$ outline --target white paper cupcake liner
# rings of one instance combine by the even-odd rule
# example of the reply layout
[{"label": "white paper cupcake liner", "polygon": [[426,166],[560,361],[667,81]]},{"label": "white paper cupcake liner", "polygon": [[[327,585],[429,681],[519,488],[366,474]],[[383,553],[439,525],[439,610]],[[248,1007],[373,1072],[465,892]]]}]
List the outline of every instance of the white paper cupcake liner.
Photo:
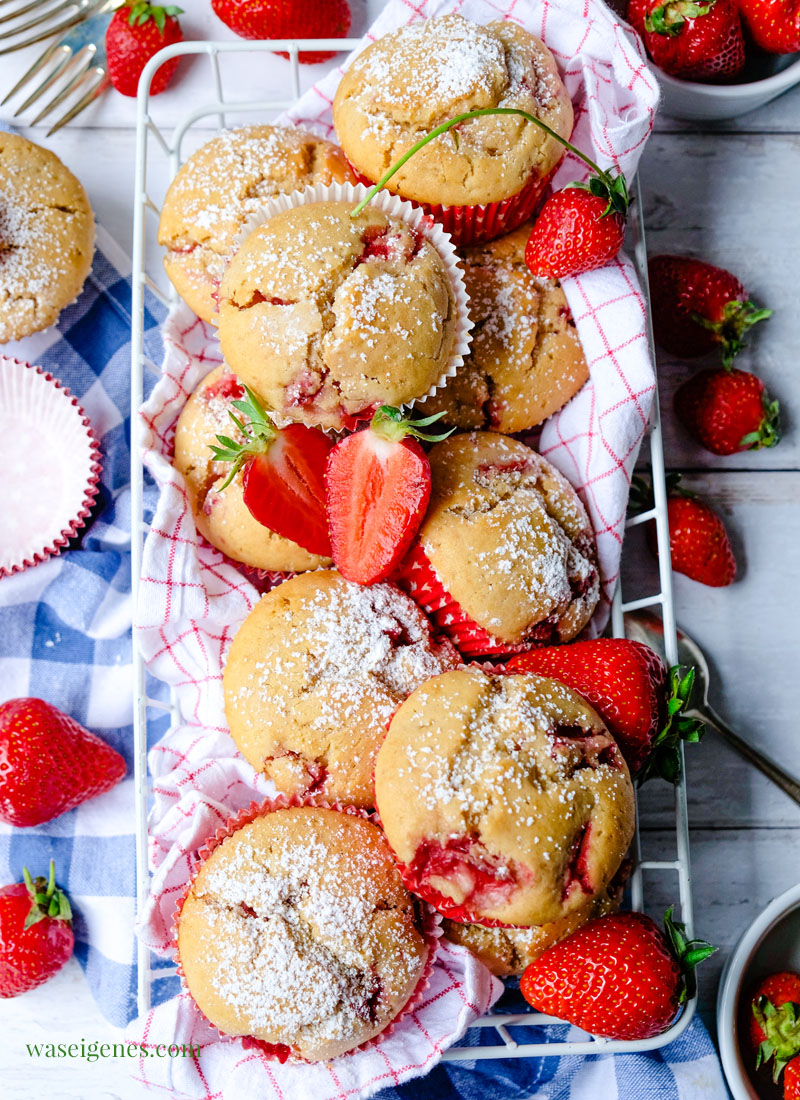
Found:
[{"label": "white paper cupcake liner", "polygon": [[97,495],[100,473],[99,448],[89,420],[71,392],[42,368],[0,355],[0,467],[3,471],[0,487],[0,578],[56,555],[83,526]]},{"label": "white paper cupcake liner", "polygon": [[[421,234],[436,248],[446,267],[457,311],[457,325],[450,359],[445,370],[427,392],[404,403],[404,408],[409,408],[440,390],[463,364],[472,342],[472,321],[469,314],[469,304],[464,278],[454,244],[445,229],[424,210],[382,188],[371,200],[371,204],[392,216],[400,218]],[[262,207],[248,218],[237,237],[231,258],[254,229],[279,213],[300,205],[326,201],[343,201],[357,205],[367,194],[368,188],[361,184],[335,183],[329,185],[317,184],[267,199]]]}]

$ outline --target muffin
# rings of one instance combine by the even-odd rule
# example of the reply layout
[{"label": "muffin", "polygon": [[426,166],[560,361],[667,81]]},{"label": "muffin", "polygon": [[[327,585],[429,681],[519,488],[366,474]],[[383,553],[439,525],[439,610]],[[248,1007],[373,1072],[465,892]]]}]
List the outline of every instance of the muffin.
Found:
[{"label": "muffin", "polygon": [[294,127],[251,125],[223,132],[196,151],[180,169],[169,188],[161,212],[158,240],[167,250],[164,260],[165,271],[183,300],[205,321],[216,320],[218,283],[246,220],[260,209],[265,199],[280,193],[289,193],[315,183],[330,184],[354,179],[339,147]]},{"label": "muffin", "polygon": [[441,925],[445,936],[453,942],[467,948],[494,974],[501,978],[520,976],[528,965],[535,960],[551,945],[565,938],[590,920],[618,910],[622,891],[609,888],[587,904],[552,923],[519,928],[493,927],[444,919]]},{"label": "muffin", "polygon": [[377,758],[374,790],[382,825],[410,889],[457,921],[529,926],[559,921],[585,906],[605,890],[619,868],[634,831],[634,793],[628,770],[617,745],[599,717],[577,693],[555,680],[528,674],[491,674],[475,667],[443,673],[422,685],[397,709]]},{"label": "muffin", "polygon": [[346,581],[335,571],[321,571],[293,577],[263,597],[239,628],[228,654],[223,675],[226,713],[232,735],[240,751],[257,771],[263,771],[283,793],[321,792],[326,798],[368,808],[373,805],[372,776],[376,754],[389,720],[399,704],[425,680],[461,663],[451,643],[434,639],[427,619],[410,599],[389,583],[363,587]]},{"label": "muffin", "polygon": [[463,430],[490,429],[504,433],[522,432],[535,426],[560,409],[582,387],[590,373],[564,293],[557,281],[538,279],[529,272],[523,255],[531,228],[528,224],[490,244],[463,249],[461,256],[473,325],[473,341],[465,363],[444,387],[419,405],[425,415],[442,412],[444,423]]},{"label": "muffin", "polygon": [[521,442],[495,433],[477,432],[452,436],[433,447],[429,455],[432,477],[430,504],[415,544],[394,579],[429,613],[440,630],[450,636],[465,656],[518,652],[535,642],[565,642],[575,637],[589,621],[600,596],[594,537],[586,512],[573,488],[553,466]]},{"label": "muffin", "polygon": [[273,1046],[273,1054],[315,1061],[336,1057],[380,1034],[403,1009],[422,977],[429,952],[414,903],[405,889],[381,830],[368,820],[330,809],[307,806],[275,809],[230,833],[206,858],[191,885],[178,917],[177,950],[185,982],[198,1007],[216,1028],[227,1036],[251,1036]]},{"label": "muffin", "polygon": [[406,222],[371,205],[354,218],[350,201],[309,202],[276,214],[249,235],[226,270],[220,290],[219,333],[223,351],[234,372],[273,409],[292,420],[337,430],[369,417],[381,404],[397,406],[427,394],[450,367],[459,319],[453,286],[445,263],[435,246]]},{"label": "muffin", "polygon": [[228,415],[233,410],[232,401],[244,397],[244,389],[226,365],[221,365],[210,372],[197,387],[183,408],[176,427],[174,467],[184,476],[188,499],[198,531],[212,545],[234,560],[256,569],[283,572],[300,572],[330,564],[330,560],[312,554],[292,541],[277,534],[254,518],[244,502],[241,469],[225,490],[219,491],[229,474],[231,463],[214,460],[210,447],[217,442],[217,435],[222,434],[240,441],[243,437]]},{"label": "muffin", "polygon": [[91,267],[94,243],[94,224],[92,210],[82,185],[55,154],[17,135],[0,132],[0,344],[22,338],[55,324],[62,310],[80,294]]},{"label": "muffin", "polygon": [[[453,116],[475,109],[496,107],[525,109],[565,138],[570,138],[573,122],[573,108],[552,55],[543,42],[513,22],[493,22],[483,27],[455,13],[434,19],[412,22],[370,44],[350,65],[339,84],[333,103],[334,126],[347,158],[365,181],[376,181],[423,136]],[[565,150],[557,140],[520,116],[485,116],[459,124],[457,137],[445,132],[417,152],[388,182],[388,189],[425,207],[461,244],[490,239],[512,230],[531,216]]]}]

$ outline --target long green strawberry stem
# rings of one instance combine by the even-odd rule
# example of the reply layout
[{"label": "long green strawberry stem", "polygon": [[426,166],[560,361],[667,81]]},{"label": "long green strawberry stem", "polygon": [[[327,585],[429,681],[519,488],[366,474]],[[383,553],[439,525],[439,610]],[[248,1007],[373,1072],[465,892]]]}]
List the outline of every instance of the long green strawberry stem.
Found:
[{"label": "long green strawberry stem", "polygon": [[356,217],[407,161],[432,140],[463,122],[480,117],[499,115],[514,115],[522,117],[537,126],[586,163],[589,167],[602,181],[612,196],[618,188],[614,182],[622,176],[613,177],[601,168],[578,148],[534,115],[521,109],[494,107],[477,109],[457,115],[436,127],[412,146],[399,160],[394,163],[378,182],[373,185],[362,200],[351,212],[351,217]]}]

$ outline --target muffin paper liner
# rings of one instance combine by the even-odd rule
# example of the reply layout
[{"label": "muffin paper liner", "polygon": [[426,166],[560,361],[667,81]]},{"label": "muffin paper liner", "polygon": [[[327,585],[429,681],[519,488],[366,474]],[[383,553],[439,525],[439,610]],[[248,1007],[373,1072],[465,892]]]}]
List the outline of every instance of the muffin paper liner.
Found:
[{"label": "muffin paper liner", "polygon": [[[188,987],[178,953],[178,925],[183,906],[200,869],[211,854],[230,836],[255,820],[278,810],[304,806],[332,810],[365,819],[380,827],[378,816],[366,810],[311,794],[286,795],[280,794],[262,801],[255,801],[228,819],[198,851],[184,890],[179,897],[173,914],[171,943],[182,988],[190,997],[197,1011],[225,1042],[235,1042],[238,1038],[245,1049],[257,1050],[265,1061],[296,1064],[317,1064],[292,1053],[289,1045],[268,1043],[251,1036],[231,1036],[221,1030],[202,1013]],[[404,1006],[379,1034],[331,1060],[331,1065],[355,1053],[377,1045],[393,1032],[398,1022],[421,1003],[429,987],[439,939],[442,935],[440,915],[428,905],[421,907],[421,930],[427,949],[427,956],[416,986]]]},{"label": "muffin paper liner", "polygon": [[0,355],[0,460],[3,470],[0,501],[3,522],[0,526],[0,578],[59,554],[84,525],[96,498],[101,471],[99,446],[89,420],[76,398],[43,368]]},{"label": "muffin paper liner", "polygon": [[[414,200],[404,200],[429,215],[450,234],[454,244],[459,247],[489,242],[516,229],[532,216],[546,196],[553,176],[561,161],[543,178],[533,174],[526,185],[516,194],[498,202],[474,205],[451,206],[439,204],[419,203]],[[369,188],[375,183],[358,171],[352,163],[347,161],[359,181]]]},{"label": "muffin paper liner", "polygon": [[[424,393],[404,403],[404,408],[410,408],[445,386],[463,364],[472,340],[472,323],[469,313],[467,292],[454,243],[441,225],[422,209],[383,189],[373,197],[370,203],[388,214],[401,219],[424,236],[436,248],[446,267],[457,310],[458,318],[451,356],[446,368],[437,381]],[[328,201],[344,201],[356,205],[366,196],[368,188],[360,184],[337,183],[328,185],[318,184],[288,194],[278,195],[266,200],[262,209],[247,220],[236,242],[236,251],[251,232],[276,214],[300,205]],[[374,411],[372,407],[354,419],[370,420]]]},{"label": "muffin paper liner", "polygon": [[432,620],[437,629],[449,637],[465,658],[501,656],[524,652],[533,648],[533,642],[506,643],[494,637],[472,619],[454,599],[442,584],[418,539],[395,573],[389,578],[410,595]]}]

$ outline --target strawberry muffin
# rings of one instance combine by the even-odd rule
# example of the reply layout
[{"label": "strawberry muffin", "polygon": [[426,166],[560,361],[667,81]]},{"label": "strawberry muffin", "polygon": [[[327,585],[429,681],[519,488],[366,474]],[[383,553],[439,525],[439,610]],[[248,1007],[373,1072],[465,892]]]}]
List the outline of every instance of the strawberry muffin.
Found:
[{"label": "strawberry muffin", "polygon": [[77,298],[90,271],[94,246],[94,219],[88,199],[80,182],[53,153],[18,135],[0,132],[0,344],[25,337],[55,324],[62,310]]},{"label": "strawberry muffin", "polygon": [[167,249],[164,259],[165,271],[181,297],[204,321],[215,321],[219,283],[246,220],[260,209],[265,199],[314,184],[353,181],[353,176],[338,146],[290,126],[249,125],[224,132],[205,144],[188,159],[171,183],[162,207],[158,240]]},{"label": "strawberry muffin", "polygon": [[388,722],[398,705],[424,680],[461,664],[457,652],[448,641],[436,641],[426,618],[409,598],[389,583],[363,587],[346,581],[335,571],[320,571],[293,577],[263,597],[237,631],[224,668],[225,707],[231,733],[240,751],[255,769],[267,775],[283,793],[321,792],[326,798],[368,808],[374,804],[372,777],[376,755]]},{"label": "strawberry muffin", "polygon": [[588,517],[574,489],[554,467],[523,443],[496,433],[478,432],[452,436],[434,446],[429,454],[432,476],[431,501],[417,541],[395,577],[466,656],[516,652],[536,642],[562,642],[571,640],[587,625],[599,599],[599,578],[594,537]]},{"label": "strawberry muffin", "polygon": [[379,1035],[403,1009],[423,976],[429,952],[416,906],[402,882],[380,828],[366,819],[330,809],[307,806],[273,810],[232,832],[204,861],[183,903],[178,921],[177,944],[179,960],[189,992],[205,1016],[226,1036],[250,1036],[267,1044],[272,1055],[315,1061],[331,1059]]},{"label": "strawberry muffin", "polygon": [[376,803],[387,838],[398,859],[408,887],[457,921],[528,926],[556,922],[583,908],[604,892],[618,870],[634,831],[634,795],[627,765],[601,719],[578,694],[557,681],[529,674],[490,674],[476,667],[441,674],[421,686],[397,709],[378,755],[375,773]]},{"label": "strawberry muffin", "polygon": [[214,459],[210,448],[220,433],[238,441],[243,438],[229,416],[234,400],[244,398],[244,389],[226,365],[222,365],[211,371],[197,387],[182,410],[176,427],[174,467],[184,476],[189,502],[198,531],[212,545],[234,560],[256,569],[281,572],[299,572],[331,564],[330,560],[314,555],[290,540],[279,535],[256,520],[243,501],[242,469],[224,490],[220,491],[230,472],[231,463]]},{"label": "strawberry muffin", "polygon": [[560,409],[581,388],[589,376],[588,367],[564,293],[557,281],[534,278],[524,261],[525,247],[531,226],[527,225],[491,243],[460,250],[474,331],[470,352],[455,376],[449,379],[444,387],[419,405],[425,415],[443,412],[443,423],[465,430],[489,428],[503,433],[517,433],[534,427]]},{"label": "strawberry muffin", "polygon": [[379,405],[398,406],[427,394],[450,368],[458,323],[458,309],[447,266],[434,245],[404,221],[371,206],[352,218],[350,202],[326,201],[296,206],[273,216],[249,235],[226,270],[221,288],[219,331],[222,349],[232,368],[272,409],[292,420],[336,430],[370,417]]},{"label": "strawberry muffin", "polygon": [[548,924],[514,928],[501,926],[489,927],[479,924],[458,922],[445,918],[442,923],[443,932],[448,939],[467,948],[495,975],[502,978],[518,976],[549,947],[570,935],[588,921],[618,910],[621,897],[621,890],[614,890],[613,886],[585,905],[554,922]]},{"label": "strawberry muffin", "polygon": [[[525,109],[568,140],[574,122],[572,105],[552,55],[543,42],[513,22],[493,22],[483,27],[455,13],[438,18],[412,22],[370,44],[350,65],[338,86],[333,105],[334,127],[347,157],[364,181],[375,182],[422,137],[447,120],[469,110],[496,107]],[[458,125],[457,137],[445,132],[418,151],[388,182],[388,189],[427,208],[461,244],[490,239],[516,228],[531,215],[564,151],[561,143],[521,116],[483,116]]]}]

